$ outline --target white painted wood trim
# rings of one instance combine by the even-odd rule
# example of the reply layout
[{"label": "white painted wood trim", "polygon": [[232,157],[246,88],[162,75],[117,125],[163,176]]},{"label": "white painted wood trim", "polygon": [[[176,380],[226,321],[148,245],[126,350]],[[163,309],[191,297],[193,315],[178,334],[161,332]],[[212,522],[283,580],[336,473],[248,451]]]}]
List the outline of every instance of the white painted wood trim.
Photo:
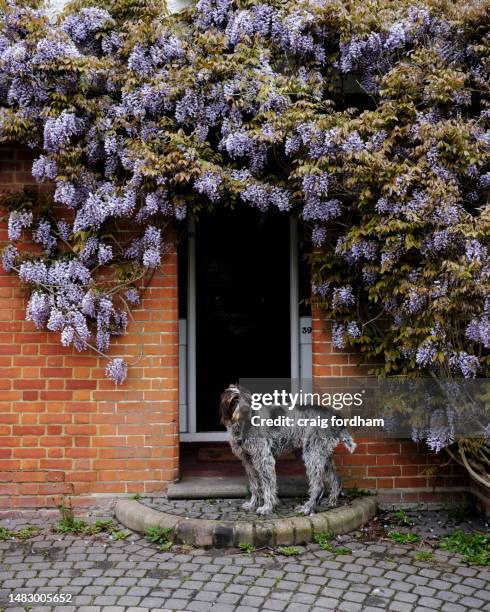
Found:
[{"label": "white painted wood trim", "polygon": [[300,360],[299,307],[299,273],[298,250],[298,219],[292,216],[290,218],[290,246],[289,250],[290,254],[290,350],[291,366],[290,377],[294,386],[295,382],[299,381],[300,373]]},{"label": "white painted wood trim", "polygon": [[179,372],[179,432],[187,432],[188,428],[188,413],[187,390],[187,379],[186,375],[187,365],[187,319],[179,319]]},{"label": "white painted wood trim", "polygon": [[196,271],[195,218],[191,215],[188,222],[188,257],[187,310],[187,367],[186,372],[187,400],[187,429],[188,433],[196,433]]},{"label": "white painted wood trim", "polygon": [[227,441],[229,440],[229,436],[227,432],[196,432],[192,433],[180,433],[180,442],[210,442]]}]

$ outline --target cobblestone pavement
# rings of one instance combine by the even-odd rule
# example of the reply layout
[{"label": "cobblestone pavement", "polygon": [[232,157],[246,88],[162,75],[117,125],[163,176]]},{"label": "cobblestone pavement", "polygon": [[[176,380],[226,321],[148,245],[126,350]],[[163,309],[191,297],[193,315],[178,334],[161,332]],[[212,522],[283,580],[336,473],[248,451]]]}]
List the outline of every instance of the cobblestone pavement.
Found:
[{"label": "cobblestone pavement", "polygon": [[[5,610],[46,610],[92,612],[103,610],[114,612],[148,610],[172,610],[226,612],[253,612],[257,610],[272,610],[293,612],[348,611],[377,611],[381,610],[429,612],[435,610],[447,612],[490,611],[490,568],[466,567],[458,555],[435,549],[431,562],[416,560],[421,547],[399,546],[385,540],[360,541],[359,537],[372,538],[369,532],[359,532],[343,536],[334,543],[338,551],[329,552],[312,545],[284,551],[300,553],[292,556],[269,550],[246,553],[233,550],[173,549],[164,553],[143,538],[131,533],[126,540],[116,540],[108,534],[89,536],[60,535],[52,531],[52,525],[44,524],[42,533],[32,539],[0,541],[0,605]],[[8,603],[9,595],[23,594],[71,594],[71,603],[52,607],[33,603]],[[420,520],[426,530],[439,523],[437,516],[421,515]],[[26,526],[26,521],[4,521],[0,524],[12,531]],[[384,517],[376,522],[382,533]],[[41,525],[41,521],[29,520],[28,525]],[[430,543],[422,543],[424,550]]]},{"label": "cobblestone pavement", "polygon": [[[154,496],[140,499],[141,503],[160,511],[190,518],[198,518],[214,520],[269,520],[273,518],[283,518],[295,516],[304,516],[295,511],[296,507],[301,504],[303,500],[299,498],[281,498],[279,505],[274,513],[265,517],[261,517],[255,514],[241,509],[244,499],[218,499],[196,500],[170,500],[164,496]],[[327,500],[323,499],[317,507],[317,513],[328,510]],[[343,505],[349,502],[351,498],[344,494],[339,499],[339,505]]]}]

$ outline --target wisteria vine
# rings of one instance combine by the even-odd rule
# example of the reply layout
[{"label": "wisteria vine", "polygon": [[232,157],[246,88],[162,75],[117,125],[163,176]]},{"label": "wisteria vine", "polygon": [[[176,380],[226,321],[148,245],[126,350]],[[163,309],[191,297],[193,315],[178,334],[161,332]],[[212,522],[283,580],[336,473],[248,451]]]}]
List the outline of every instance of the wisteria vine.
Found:
[{"label": "wisteria vine", "polygon": [[[23,142],[39,152],[31,170],[36,181],[54,183],[53,202],[40,204],[30,193],[6,198],[10,242],[3,254],[4,269],[15,272],[32,289],[26,316],[39,327],[61,333],[61,344],[107,352],[111,336],[125,331],[131,306],[139,302],[142,278],[159,266],[166,250],[166,225],[204,207],[249,205],[264,211],[272,207],[297,214],[310,230],[312,243],[313,296],[332,322],[333,345],[339,350],[353,345],[380,364],[378,374],[405,374],[419,371],[470,378],[488,374],[490,365],[489,218],[490,161],[489,103],[490,63],[489,4],[478,0],[448,3],[381,0],[377,3],[304,0],[299,2],[199,0],[194,8],[175,16],[166,15],[165,6],[136,0],[75,1],[55,24],[39,9],[22,7],[13,0],[0,2],[0,142]],[[127,363],[118,357],[109,362],[107,375],[120,385],[127,375]],[[15,245],[27,236],[41,248],[26,254]]]}]

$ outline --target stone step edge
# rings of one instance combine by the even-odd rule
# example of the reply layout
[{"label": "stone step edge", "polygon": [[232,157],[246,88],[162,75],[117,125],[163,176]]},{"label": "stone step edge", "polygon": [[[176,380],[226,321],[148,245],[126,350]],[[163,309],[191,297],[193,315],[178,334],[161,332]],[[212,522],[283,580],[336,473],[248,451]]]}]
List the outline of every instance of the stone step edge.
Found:
[{"label": "stone step edge", "polygon": [[[231,477],[185,477],[177,482],[169,485],[166,492],[168,499],[179,500],[199,499],[222,498],[228,499],[235,498],[247,498],[249,494],[248,487],[248,480],[244,477],[233,478]],[[278,493],[279,497],[294,497],[307,495],[308,485],[306,478],[301,476],[286,477],[280,476],[278,479]]]},{"label": "stone step edge", "polygon": [[357,529],[375,516],[377,509],[377,500],[374,495],[353,500],[350,504],[305,517],[301,516],[277,519],[249,521],[226,521],[203,519],[189,519],[155,510],[135,500],[124,499],[117,502],[115,509],[116,518],[127,528],[138,533],[144,533],[147,528],[158,526],[171,530],[173,543],[185,544],[201,547],[237,547],[241,544],[249,544],[255,547],[300,545],[311,542],[315,533],[329,532],[335,535],[343,534]]}]

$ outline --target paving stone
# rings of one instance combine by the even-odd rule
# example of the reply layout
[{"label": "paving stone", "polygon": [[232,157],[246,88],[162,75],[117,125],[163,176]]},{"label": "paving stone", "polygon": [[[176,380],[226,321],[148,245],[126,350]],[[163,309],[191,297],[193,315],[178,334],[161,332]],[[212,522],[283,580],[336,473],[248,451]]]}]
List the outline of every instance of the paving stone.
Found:
[{"label": "paving stone", "polygon": [[253,596],[264,597],[268,595],[270,591],[270,589],[265,587],[255,586],[252,587],[247,590],[247,596]]},{"label": "paving stone", "polygon": [[164,602],[164,607],[171,610],[185,610],[187,605],[188,605],[188,601],[186,600],[174,599],[169,599]]},{"label": "paving stone", "polygon": [[460,604],[468,607],[469,608],[479,609],[484,605],[484,601],[473,597],[464,597],[459,600]]},{"label": "paving stone", "polygon": [[[211,608],[213,604],[212,604],[208,602],[197,601],[193,601],[188,604],[188,607],[189,611],[194,612],[206,612],[211,609]],[[159,606],[158,605],[157,609],[161,607]]]},{"label": "paving stone", "polygon": [[165,600],[164,598],[152,597],[145,597],[147,598],[143,598],[140,602],[140,606],[146,609],[153,608],[160,608],[162,607]]},{"label": "paving stone", "polygon": [[337,609],[340,610],[347,612],[358,612],[364,609],[362,605],[354,602],[346,601],[342,601],[339,605]]},{"label": "paving stone", "polygon": [[138,597],[122,596],[117,599],[117,604],[123,606],[127,607],[130,606],[137,606],[141,599],[142,598]]},{"label": "paving stone", "polygon": [[215,603],[213,607],[213,612],[232,612],[235,610],[235,606],[230,604],[225,604]]},{"label": "paving stone", "polygon": [[418,596],[413,593],[401,592],[395,592],[394,596],[394,600],[395,599],[401,602],[408,603],[412,603],[412,604],[418,600]]},{"label": "paving stone", "polygon": [[488,585],[486,590],[479,590],[475,592],[474,591],[474,596],[478,598],[482,599],[486,601],[490,601],[490,588]]},{"label": "paving stone", "polygon": [[421,596],[430,597],[436,593],[436,589],[425,586],[418,586],[413,589],[413,593],[414,593]]},{"label": "paving stone", "polygon": [[403,581],[394,581],[390,583],[390,588],[394,589],[396,591],[401,591],[406,592],[411,591],[414,589],[414,585]]},{"label": "paving stone", "polygon": [[415,609],[414,608],[412,604],[406,603],[399,601],[392,601],[389,605],[388,609],[393,611],[396,612],[411,612]]},{"label": "paving stone", "polygon": [[455,585],[453,589],[452,589],[454,592],[469,596],[473,594],[476,590],[474,588],[463,584],[457,584],[459,585]]},{"label": "paving stone", "polygon": [[439,610],[444,602],[439,599],[436,599],[431,597],[427,597],[423,596],[418,600],[417,605],[420,606],[432,609]]},{"label": "paving stone", "polygon": [[345,600],[346,600],[359,603],[363,602],[365,600],[367,595],[364,593],[360,593],[353,591],[346,591],[344,595]]},{"label": "paving stone", "polygon": [[322,596],[340,599],[344,591],[340,589],[336,588],[328,587],[324,587],[321,592]]},{"label": "paving stone", "polygon": [[332,609],[337,605],[338,601],[337,599],[326,597],[319,597],[315,603],[319,606],[324,608],[331,609]]},{"label": "paving stone", "polygon": [[115,604],[116,602],[117,596],[99,595],[101,596],[97,596],[94,600],[94,604],[96,605],[107,606],[111,606]]},{"label": "paving stone", "polygon": [[280,611],[284,610],[287,606],[288,605],[286,601],[282,601],[277,599],[270,599],[266,601],[267,609]]},{"label": "paving stone", "polygon": [[203,601],[213,602],[217,599],[218,595],[216,592],[212,591],[203,591],[199,592],[195,595],[195,599]]},{"label": "paving stone", "polygon": [[[298,591],[305,593],[317,594],[320,590],[321,586],[321,584],[324,584],[324,580],[319,584],[312,584],[308,583],[300,584],[298,588]],[[320,577],[312,577],[317,579]]]},{"label": "paving stone", "polygon": [[467,608],[464,606],[454,603],[446,603],[442,606],[441,610],[444,612],[466,612]]},{"label": "paving stone", "polygon": [[[8,612],[14,612],[15,606],[5,608],[4,601],[11,591],[68,592],[73,594],[72,605],[57,606],[54,612],[135,612],[151,610],[182,610],[186,612],[251,612],[269,610],[280,612],[365,612],[385,610],[396,612],[472,612],[490,612],[490,573],[482,568],[466,568],[458,555],[437,551],[432,566],[415,560],[414,548],[395,546],[387,542],[363,543],[346,534],[337,541],[353,550],[351,554],[336,556],[313,545],[301,547],[302,553],[292,558],[270,555],[258,551],[250,555],[235,551],[193,549],[189,551],[174,549],[163,554],[135,533],[127,542],[114,542],[102,535],[93,538],[73,536],[60,537],[48,531],[43,535],[42,548],[60,550],[51,561],[31,552],[31,547],[14,550],[0,542],[0,564],[9,569],[0,573],[0,604]],[[37,606],[35,612],[51,612],[51,608]]]}]

